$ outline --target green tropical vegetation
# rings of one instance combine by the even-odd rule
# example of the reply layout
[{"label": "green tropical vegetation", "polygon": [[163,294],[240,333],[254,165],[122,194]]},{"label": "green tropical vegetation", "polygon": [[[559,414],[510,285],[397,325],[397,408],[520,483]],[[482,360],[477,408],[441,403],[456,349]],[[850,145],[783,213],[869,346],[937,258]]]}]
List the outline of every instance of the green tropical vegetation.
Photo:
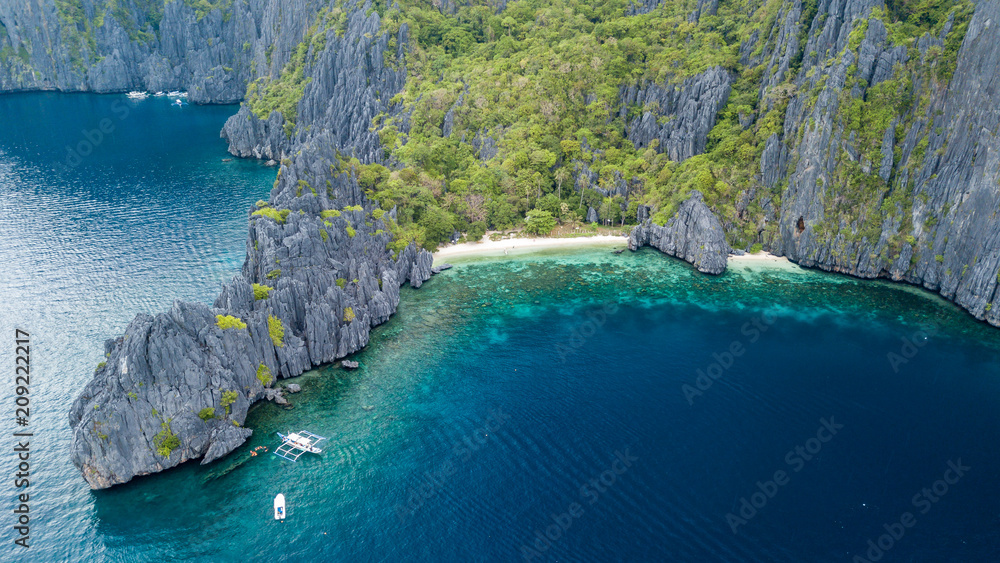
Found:
[{"label": "green tropical vegetation", "polygon": [[178,436],[172,432],[169,422],[169,420],[161,422],[161,431],[156,434],[153,439],[154,444],[157,454],[163,457],[169,457],[173,450],[180,446],[180,440]]},{"label": "green tropical vegetation", "polygon": [[[252,112],[260,119],[267,119],[273,111],[278,111],[285,120],[283,127],[285,134],[290,136],[294,130],[297,116],[297,104],[303,95],[305,87],[311,80],[305,73],[307,63],[312,62],[325,47],[328,30],[333,30],[338,35],[342,35],[345,27],[347,14],[341,7],[325,7],[320,9],[313,23],[306,32],[303,40],[292,54],[276,79],[264,76],[249,84],[245,101]],[[270,53],[268,53],[268,63],[270,66]]]},{"label": "green tropical vegetation", "polygon": [[[923,164],[934,129],[928,116],[931,94],[950,80],[974,5],[970,0],[889,0],[856,24],[842,53],[804,53],[790,61],[790,70],[760,98],[770,58],[760,56],[773,40],[769,35],[788,6],[787,0],[720,1],[717,14],[691,19],[696,0],[665,1],[647,14],[633,14],[632,0],[516,0],[497,14],[490,0],[472,0],[449,10],[436,0],[373,1],[371,8],[380,14],[388,43],[384,63],[396,68],[397,31],[405,22],[411,33],[405,56],[407,80],[403,91],[387,100],[390,112],[378,115],[369,126],[378,133],[386,158],[381,165],[343,158],[336,168],[354,173],[363,189],[379,206],[368,219],[353,215],[343,228],[353,238],[360,220],[382,219],[394,236],[389,249],[397,251],[413,240],[431,250],[458,231],[478,240],[488,230],[522,230],[532,236],[550,233],[560,225],[581,226],[592,207],[607,227],[635,224],[638,205],[650,206],[655,223],[663,224],[693,189],[699,190],[723,222],[731,244],[742,249],[773,239],[775,224],[762,227],[766,207],[780,210],[783,182],[768,189],[757,177],[765,144],[773,133],[784,133],[790,100],[805,99],[807,113],[815,106],[832,68],[849,51],[856,54],[872,19],[885,23],[890,43],[907,48],[906,62],[897,66],[891,79],[869,88],[851,67],[838,99],[836,124],[859,159],[840,158],[834,175],[822,178],[829,204],[824,222],[812,226],[819,239],[850,244],[877,237],[886,219],[899,218],[899,228],[886,252],[897,252],[921,227],[909,223],[916,186],[881,179],[869,166],[879,161],[884,133],[895,126],[894,163],[900,163],[905,133],[918,127],[920,140],[906,163],[911,170]],[[655,105],[621,107],[621,86],[654,83],[668,88],[717,65],[735,77],[727,104],[719,113],[705,152],[677,163],[659,151],[656,141],[638,150],[625,136],[625,123],[647,112],[657,113]],[[247,87],[245,104],[261,120],[279,111],[288,136],[297,128],[297,109],[315,64],[330,38],[343,36],[348,22],[343,2],[335,1],[318,11],[278,72],[267,51],[267,65]],[[76,71],[83,72],[96,62],[95,32],[110,16],[120,23],[134,42],[149,43],[157,38],[166,0],[101,0],[88,12],[78,0],[55,0],[62,37]],[[233,0],[183,0],[201,20],[216,10],[228,19]],[[284,224],[290,212],[260,202],[251,215]],[[30,63],[32,45],[0,50],[0,58]],[[353,209],[323,211],[322,241],[329,241],[333,219]],[[944,43],[919,53],[915,40],[927,32]],[[486,139],[495,144],[496,155],[482,160],[473,142]],[[812,22],[819,0],[803,1],[800,21]],[[784,141],[795,148],[814,124],[804,124]],[[625,181],[630,196],[604,196]],[[797,79],[806,60],[813,68],[803,83]],[[798,40],[804,47],[812,28],[803,24]],[[736,203],[747,191],[756,194],[743,209]],[[300,179],[300,194],[317,189]],[[593,172],[594,181],[577,173],[584,168]],[[409,116],[409,129],[401,127],[402,115]],[[254,298],[267,298],[262,285]],[[384,214],[395,207],[395,220]],[[267,279],[281,276],[275,268]]]},{"label": "green tropical vegetation", "polygon": [[274,380],[271,370],[263,363],[260,363],[256,375],[256,379],[260,382],[262,386],[266,387],[271,384]]},{"label": "green tropical vegetation", "polygon": [[280,224],[284,224],[286,222],[287,218],[290,213],[290,209],[283,209],[281,210],[275,209],[269,206],[265,206],[251,213],[252,216],[260,216],[267,217]]},{"label": "green tropical vegetation", "polygon": [[252,286],[254,294],[255,301],[260,300],[266,299],[270,296],[270,292],[273,291],[273,288],[269,286],[263,285],[257,283],[253,283]]},{"label": "green tropical vegetation", "polygon": [[247,327],[246,323],[236,317],[229,315],[216,315],[216,323],[218,327],[224,330],[233,328],[238,329],[246,329]]},{"label": "green tropical vegetation", "polygon": [[281,320],[273,315],[268,315],[268,325],[269,335],[273,343],[277,347],[283,347],[284,345],[283,339],[284,335],[284,328]]},{"label": "green tropical vegetation", "polygon": [[228,416],[231,412],[231,405],[237,400],[238,396],[237,391],[233,390],[223,390],[220,403],[225,410],[226,416]]},{"label": "green tropical vegetation", "polygon": [[196,16],[199,21],[213,11],[218,10],[222,12],[224,20],[228,20],[230,14],[230,10],[233,0],[184,0],[184,3],[195,10]]},{"label": "green tropical vegetation", "polygon": [[215,418],[215,411],[214,407],[207,407],[200,410],[197,416],[202,420],[207,422],[208,421]]}]

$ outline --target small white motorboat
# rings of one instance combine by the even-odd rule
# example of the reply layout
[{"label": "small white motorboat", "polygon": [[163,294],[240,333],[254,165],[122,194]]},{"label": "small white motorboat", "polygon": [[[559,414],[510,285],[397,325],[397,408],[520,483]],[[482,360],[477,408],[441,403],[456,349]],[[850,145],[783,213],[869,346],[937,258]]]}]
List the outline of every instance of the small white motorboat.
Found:
[{"label": "small white motorboat", "polygon": [[131,91],[126,94],[128,98],[133,99],[143,99],[147,98],[149,94],[143,91]]},{"label": "small white motorboat", "polygon": [[167,95],[171,97],[180,97],[182,93],[183,92],[177,91],[169,91]]},{"label": "small white motorboat", "polygon": [[166,96],[166,93],[162,91],[157,91],[154,95],[155,97],[159,97]]},{"label": "small white motorboat", "polygon": [[275,520],[284,520],[286,516],[285,505],[285,499],[283,495],[279,493],[274,500],[274,516]]}]

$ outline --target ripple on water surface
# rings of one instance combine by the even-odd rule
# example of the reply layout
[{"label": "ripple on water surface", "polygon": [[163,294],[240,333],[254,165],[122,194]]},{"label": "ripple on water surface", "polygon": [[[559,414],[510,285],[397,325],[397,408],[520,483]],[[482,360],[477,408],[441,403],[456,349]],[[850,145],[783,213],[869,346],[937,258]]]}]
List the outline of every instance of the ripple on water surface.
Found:
[{"label": "ripple on water surface", "polygon": [[[0,258],[4,264],[0,287],[6,305],[0,313],[7,331],[17,326],[32,331],[33,388],[31,410],[37,459],[33,467],[33,503],[32,553],[39,561],[82,560],[104,552],[107,542],[94,509],[94,497],[69,461],[68,408],[103,357],[103,340],[119,335],[135,314],[165,311],[174,299],[212,302],[220,284],[238,272],[243,261],[249,205],[268,194],[275,171],[250,161],[230,160],[218,131],[235,106],[171,108],[167,100],[151,99],[138,104],[119,96],[48,94],[0,95],[4,127],[0,132]],[[77,147],[103,119],[111,119],[115,130],[104,136],[80,162],[67,162],[67,147]],[[0,348],[4,365],[13,365],[12,349]],[[9,475],[9,456],[0,456],[0,470]],[[9,405],[11,388],[0,390],[0,401]],[[150,555],[148,550],[132,548],[123,553]]]}]

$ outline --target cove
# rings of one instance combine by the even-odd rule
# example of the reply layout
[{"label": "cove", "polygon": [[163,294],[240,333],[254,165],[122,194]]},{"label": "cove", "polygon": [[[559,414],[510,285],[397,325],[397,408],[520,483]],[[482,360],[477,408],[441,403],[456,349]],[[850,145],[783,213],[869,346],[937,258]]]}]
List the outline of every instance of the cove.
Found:
[{"label": "cove", "polygon": [[[135,313],[166,310],[174,298],[208,301],[242,263],[248,205],[266,194],[275,172],[250,161],[230,161],[216,135],[231,107],[189,107],[181,120],[167,107],[139,106],[76,168],[60,170],[66,147],[113,112],[111,96],[35,94],[1,97],[2,115],[24,120],[4,128],[0,172],[5,296],[18,305],[4,316],[4,326],[28,324],[38,342],[38,517],[32,554],[42,560],[230,560],[274,552],[289,560],[513,560],[846,561],[862,556],[908,511],[916,521],[887,551],[896,560],[988,560],[997,544],[993,478],[997,471],[997,332],[946,302],[913,288],[798,269],[735,264],[715,278],[649,249],[614,256],[604,249],[550,251],[493,259],[464,259],[417,290],[405,288],[396,316],[375,330],[355,372],[330,366],[304,373],[290,409],[259,403],[246,422],[256,432],[242,448],[206,467],[190,464],[104,491],[90,492],[70,463],[65,408],[97,363],[103,339],[118,334]],[[293,464],[253,450],[276,445],[275,432],[303,428],[333,438],[325,453]],[[959,459],[969,470],[923,513],[912,503]],[[690,403],[683,390],[721,359],[730,366]],[[831,417],[844,426],[815,452],[809,441]],[[271,518],[271,500],[278,491],[288,498],[288,519],[282,525]],[[733,533],[726,514],[739,514],[744,496],[757,512]],[[758,481],[772,494],[761,508],[752,504]],[[775,491],[768,483],[780,469],[789,479]],[[917,346],[913,335],[930,327],[935,331]],[[744,352],[726,361],[737,341]]]},{"label": "cove", "polygon": [[[303,375],[291,410],[260,403],[246,421],[256,431],[246,446],[207,468],[189,465],[94,494],[104,540],[116,550],[141,549],[193,558],[224,558],[247,545],[285,553],[290,560],[384,558],[390,560],[671,560],[848,561],[911,506],[912,498],[959,460],[971,469],[891,548],[895,557],[984,559],[993,549],[991,477],[1000,460],[985,444],[995,439],[996,339],[993,330],[940,299],[904,287],[802,270],[735,266],[721,277],[708,277],[650,250],[616,256],[601,248],[464,261],[418,290],[406,290],[396,317],[375,330],[355,372],[329,366]],[[254,447],[275,445],[274,432],[302,428],[335,438],[325,453],[293,464],[268,456],[251,456]],[[691,405],[682,389],[738,339],[747,350]],[[911,362],[896,372],[888,359],[921,325],[938,327]],[[742,497],[752,504],[759,481],[772,494],[734,534],[726,515],[740,515]],[[618,307],[581,347],[561,349],[610,303]],[[289,520],[282,526],[271,521],[269,499],[280,490],[289,501]],[[753,343],[741,330],[751,318],[773,317],[771,327]],[[788,480],[775,491],[768,483],[780,469]],[[627,450],[631,466],[614,465]]]}]

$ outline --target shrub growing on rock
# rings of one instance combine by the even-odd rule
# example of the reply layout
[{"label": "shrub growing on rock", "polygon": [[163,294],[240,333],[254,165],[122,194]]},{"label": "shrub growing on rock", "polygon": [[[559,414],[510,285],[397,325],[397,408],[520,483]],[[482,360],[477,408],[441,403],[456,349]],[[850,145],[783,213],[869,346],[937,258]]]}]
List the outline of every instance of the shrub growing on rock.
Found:
[{"label": "shrub growing on rock", "polygon": [[178,436],[172,432],[168,421],[161,422],[161,430],[154,438],[154,444],[156,448],[156,453],[163,457],[169,457],[173,450],[180,446],[180,441]]},{"label": "shrub growing on rock", "polygon": [[240,319],[236,317],[228,315],[216,315],[216,324],[223,330],[232,328],[241,329],[246,329],[247,325]]},{"label": "shrub growing on rock", "polygon": [[268,315],[268,330],[273,343],[277,347],[283,347],[284,343],[283,342],[284,330],[283,325],[281,320],[273,315]]},{"label": "shrub growing on rock", "polygon": [[261,363],[258,368],[256,376],[261,385],[266,387],[272,383],[274,379],[270,370],[264,363]]},{"label": "shrub growing on rock", "polygon": [[238,397],[237,391],[233,390],[228,390],[222,392],[221,404],[224,408],[227,416],[231,413],[231,405],[235,402]]},{"label": "shrub growing on rock", "polygon": [[262,216],[267,217],[273,220],[277,223],[282,224],[286,222],[287,218],[290,213],[290,209],[277,210],[271,207],[265,207],[253,212],[251,216]]},{"label": "shrub growing on rock", "polygon": [[262,300],[268,298],[270,293],[273,289],[272,287],[255,283],[252,284],[254,295],[254,300]]}]

